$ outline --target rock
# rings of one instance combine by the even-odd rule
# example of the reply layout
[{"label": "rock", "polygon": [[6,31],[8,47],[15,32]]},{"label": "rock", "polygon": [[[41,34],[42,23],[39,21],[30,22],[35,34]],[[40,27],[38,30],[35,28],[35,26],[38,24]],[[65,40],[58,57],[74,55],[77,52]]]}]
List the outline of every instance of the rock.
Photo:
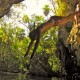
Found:
[{"label": "rock", "polygon": [[41,76],[48,77],[55,76],[59,76],[59,74],[55,72],[53,72],[51,67],[49,63],[48,62],[48,55],[46,54],[39,54],[35,55],[30,61],[29,66],[29,73],[35,76]]}]

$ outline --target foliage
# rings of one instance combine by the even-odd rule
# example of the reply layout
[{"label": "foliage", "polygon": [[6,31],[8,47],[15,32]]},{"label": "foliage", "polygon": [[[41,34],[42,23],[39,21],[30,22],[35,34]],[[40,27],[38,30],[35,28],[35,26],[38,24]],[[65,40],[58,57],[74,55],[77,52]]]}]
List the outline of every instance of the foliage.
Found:
[{"label": "foliage", "polygon": [[36,28],[37,28],[37,26],[44,22],[44,17],[42,15],[38,15],[32,14],[30,19],[28,16],[29,15],[23,15],[22,20],[24,22],[28,24],[28,29],[31,31]]},{"label": "foliage", "polygon": [[49,5],[45,4],[43,8],[44,14],[46,17],[48,15],[50,10]]},{"label": "foliage", "polygon": [[25,44],[29,42],[29,39],[25,37],[24,30],[18,27],[16,27],[12,28],[11,25],[12,24],[7,24],[0,27],[0,44],[1,42],[0,49],[0,59],[5,62],[6,65],[9,69],[10,67],[8,66],[13,66],[17,63],[18,65],[18,62],[21,70],[23,68],[24,58],[24,53],[26,52],[26,48],[28,45],[29,44]]},{"label": "foliage", "polygon": [[[12,26],[12,23],[6,24],[4,20],[2,18],[0,21],[0,44],[1,42],[0,49],[0,58],[3,62],[3,60],[6,62],[7,66],[8,67],[14,63],[12,62],[16,63],[14,62],[19,62],[19,68],[21,69],[25,69],[23,65],[25,64],[25,62],[29,61],[24,59],[24,55],[28,46],[28,45],[30,41],[29,37],[26,37],[24,33],[24,30],[20,28],[19,29],[19,25],[15,27]],[[44,35],[42,34],[40,43],[36,52],[36,54],[43,54],[43,52],[47,53],[49,56],[49,57],[48,61],[50,65],[54,71],[59,69],[60,65],[60,61],[59,60],[56,56],[55,54],[56,52],[55,53],[56,49],[56,44],[58,40],[58,28],[56,27],[54,28],[52,28],[45,33]],[[42,23],[45,21],[44,17],[41,15],[37,15],[33,14],[30,18],[27,14],[24,14],[21,20],[25,25],[26,23],[29,30],[30,31],[36,28]],[[70,6],[67,5],[69,5],[68,2],[70,1],[66,0],[55,0],[56,1],[55,4],[57,4],[58,8],[55,7],[54,9],[54,4],[53,4],[54,0],[52,0],[51,0],[53,5],[53,7],[52,9],[55,10],[55,14],[61,16],[68,15],[70,12]],[[50,5],[45,4],[47,5],[44,5],[43,10],[45,16],[47,16],[51,10],[49,6]],[[18,19],[19,14],[18,12],[16,16],[17,16]],[[71,4],[74,2],[71,0]],[[12,15],[14,19],[16,18]],[[31,49],[30,53],[33,51]],[[16,12],[12,11],[15,13],[16,15]],[[18,5],[16,6],[21,6],[19,5]],[[29,54],[30,57],[31,54]]]},{"label": "foliage", "polygon": [[[48,32],[45,33],[41,39],[41,43],[40,44],[43,48],[43,49],[49,56],[49,61],[48,61],[54,71],[59,69],[59,62],[58,58],[57,58],[55,53],[56,49],[56,44],[58,40],[58,37],[57,32],[58,28],[56,26],[55,28],[51,28]],[[46,44],[46,45],[45,46],[45,44]]]},{"label": "foliage", "polygon": [[67,9],[67,5],[68,6],[66,2],[65,4],[65,2],[61,0],[57,0],[58,8],[56,12],[56,15],[62,16],[63,14],[64,16]]},{"label": "foliage", "polygon": [[24,14],[24,15],[22,19],[23,22],[26,23],[30,20],[29,19],[28,15]]},{"label": "foliage", "polygon": [[[57,32],[58,31],[58,28],[57,27],[50,29],[48,32],[45,33],[45,34],[42,34],[42,36],[41,36],[40,44],[39,44],[38,49],[36,50],[36,54],[43,54],[43,52],[47,53],[49,55],[49,64],[51,65],[53,70],[55,71],[55,70],[58,70],[59,69],[59,61],[58,58],[56,58],[56,56],[55,56],[56,44],[58,39]],[[33,30],[34,28],[37,28],[42,23],[45,21],[43,16],[39,16],[34,14],[31,16],[31,18],[29,18],[29,21],[27,22],[29,26],[28,27],[30,31]],[[30,53],[32,52],[33,48],[32,48],[32,50],[30,51]],[[35,22],[35,26],[33,22]],[[30,56],[31,54],[28,55]],[[33,23],[33,25],[31,25]],[[34,44],[33,47],[34,47]],[[45,45],[45,44],[47,44]],[[47,5],[46,5],[47,6]],[[26,17],[25,17],[26,18]],[[26,19],[25,20],[26,20]],[[27,58],[28,59],[28,58]],[[28,62],[28,61],[27,62]]]}]

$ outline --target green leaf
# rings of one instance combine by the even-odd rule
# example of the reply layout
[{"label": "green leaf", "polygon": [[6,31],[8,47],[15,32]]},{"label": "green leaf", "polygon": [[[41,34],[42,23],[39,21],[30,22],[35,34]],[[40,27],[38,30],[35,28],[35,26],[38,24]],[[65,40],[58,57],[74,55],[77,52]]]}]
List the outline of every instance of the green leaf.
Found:
[{"label": "green leaf", "polygon": [[22,21],[25,23],[27,23],[29,20],[28,14],[27,16],[26,14],[22,17]]}]

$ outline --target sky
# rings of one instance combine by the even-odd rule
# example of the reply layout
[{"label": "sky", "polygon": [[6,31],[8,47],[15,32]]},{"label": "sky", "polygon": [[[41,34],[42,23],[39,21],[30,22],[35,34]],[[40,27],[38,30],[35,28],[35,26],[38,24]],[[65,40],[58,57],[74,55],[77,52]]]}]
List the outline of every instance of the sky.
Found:
[{"label": "sky", "polygon": [[[23,4],[27,6],[27,10],[25,7],[24,10],[23,12],[22,10],[22,15],[25,14],[27,14],[29,17],[33,14],[39,15],[43,15],[44,17],[42,9],[43,8],[45,4],[50,4],[51,5],[49,1],[50,0],[26,0],[22,2],[24,3]],[[28,30],[26,30],[26,28],[27,27],[23,27],[25,28],[26,31],[28,31]],[[52,15],[51,13],[50,15]],[[51,7],[51,6],[50,5],[50,7]],[[48,18],[48,17],[47,16],[47,18]],[[27,32],[26,32],[26,33],[27,33]]]},{"label": "sky", "polygon": [[[52,7],[50,1],[48,0],[24,0],[22,3],[27,6],[22,9],[24,10],[20,9],[22,8],[16,7],[15,11],[16,9],[16,13],[18,11],[22,14],[18,15],[21,17],[25,14],[27,14],[29,17],[33,14],[40,15],[44,16],[42,8],[43,8],[45,4],[49,4],[50,6],[51,7]],[[21,28],[25,29],[25,33],[28,33],[28,28],[25,28],[27,27],[22,24],[18,23],[17,23]],[[48,18],[52,15],[54,14],[52,13],[51,13],[46,17]],[[26,9],[26,7],[27,7],[27,8]]]},{"label": "sky", "polygon": [[[25,30],[25,33],[28,33],[29,30],[28,29],[27,27],[20,23],[19,21],[21,19],[21,17],[23,17],[24,14],[27,14],[30,17],[32,14],[36,14],[36,15],[42,15],[42,16],[45,16],[43,15],[43,10],[42,9],[44,7],[45,4],[49,4],[51,8],[51,3],[49,2],[49,0],[24,0],[22,3],[23,3],[23,5],[26,5],[26,7],[23,7],[23,9],[21,8],[21,6],[18,7],[14,7],[14,5],[12,6],[12,9],[14,9],[15,12],[17,13],[19,13],[18,18],[17,17],[14,17],[15,14],[14,13],[12,17],[14,18],[14,21],[11,18],[10,19],[8,19],[8,21],[7,21],[7,19],[6,19],[7,22],[11,22],[11,21],[14,22],[15,25],[18,25],[20,27]],[[47,16],[48,19],[50,16],[53,15],[53,13],[51,13]],[[15,4],[16,5],[16,4]],[[27,8],[26,8],[27,7]],[[17,19],[16,18],[17,18]]]},{"label": "sky", "polygon": [[45,4],[50,4],[51,5],[49,1],[50,0],[26,0],[22,2],[24,3],[22,4],[26,4],[27,5],[27,9],[24,10],[24,13],[28,14],[30,17],[31,14],[42,15],[43,15],[43,13],[42,8],[43,8]]}]

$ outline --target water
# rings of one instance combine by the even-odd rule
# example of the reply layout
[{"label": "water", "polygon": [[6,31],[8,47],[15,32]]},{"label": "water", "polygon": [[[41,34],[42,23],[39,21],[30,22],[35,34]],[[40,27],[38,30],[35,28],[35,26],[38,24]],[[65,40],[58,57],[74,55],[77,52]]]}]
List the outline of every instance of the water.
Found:
[{"label": "water", "polygon": [[66,79],[56,78],[58,77],[49,78],[45,77],[41,77],[29,76],[30,75],[26,76],[25,74],[17,73],[10,73],[0,72],[0,80],[64,80]]}]

